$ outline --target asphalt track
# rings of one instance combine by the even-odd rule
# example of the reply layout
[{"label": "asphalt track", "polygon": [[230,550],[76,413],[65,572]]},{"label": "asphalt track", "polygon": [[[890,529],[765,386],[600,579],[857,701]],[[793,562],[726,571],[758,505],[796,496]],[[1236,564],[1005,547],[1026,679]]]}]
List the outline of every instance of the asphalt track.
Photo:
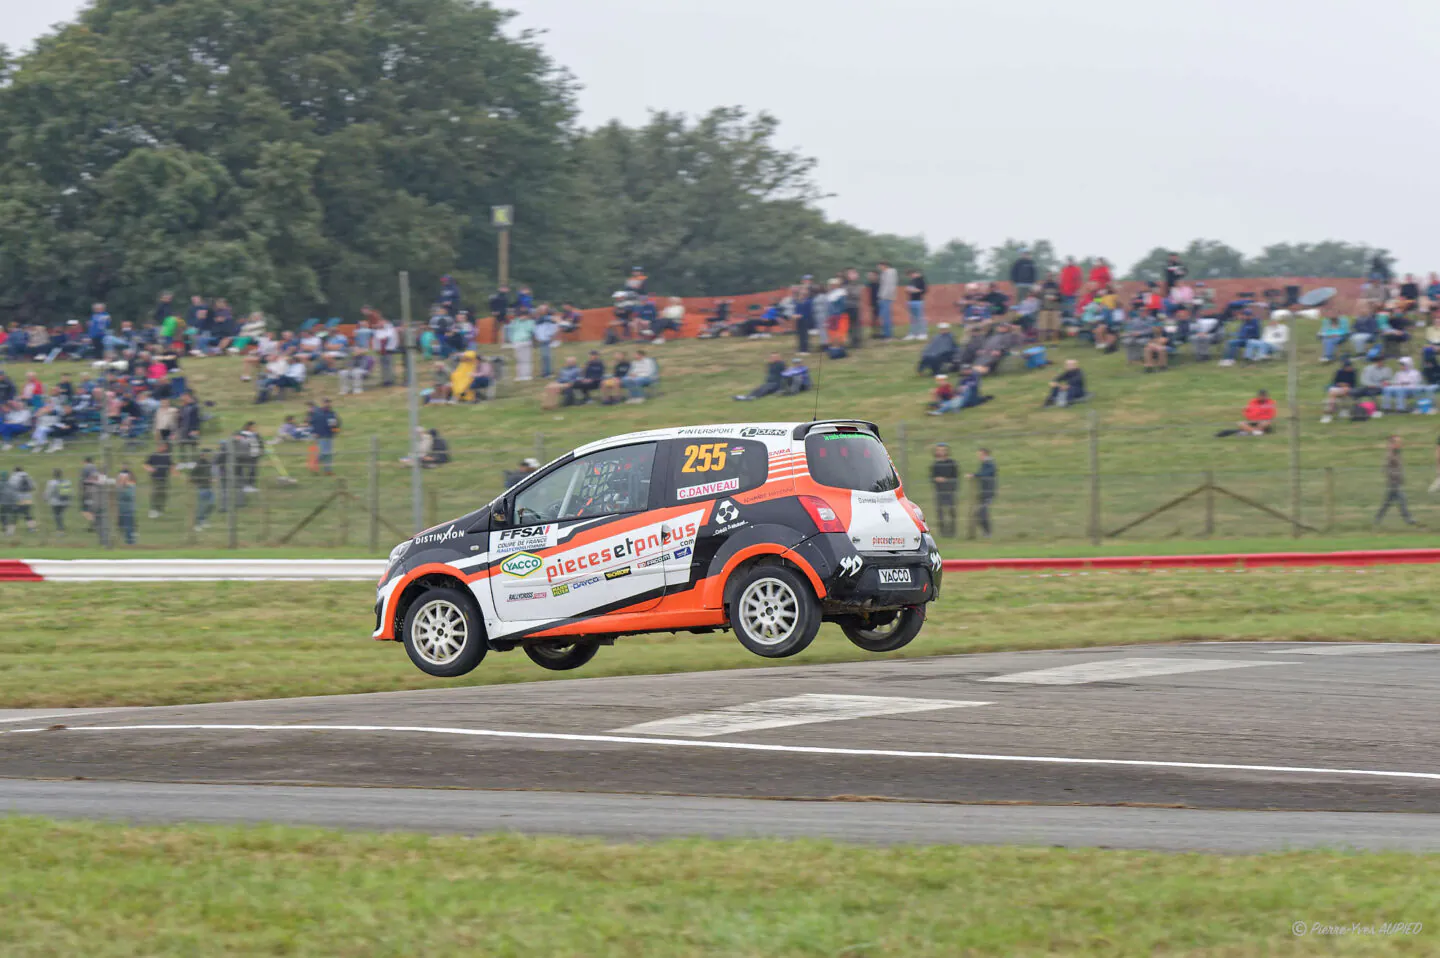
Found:
[{"label": "asphalt track", "polygon": [[983,842],[1241,851],[1312,846],[1440,850],[1440,646],[1197,643],[1183,645],[994,654],[741,671],[542,682],[518,685],[138,709],[0,712],[0,810],[147,821],[249,821],[441,831],[517,830],[633,838],[678,836],[811,836],[870,842]]}]

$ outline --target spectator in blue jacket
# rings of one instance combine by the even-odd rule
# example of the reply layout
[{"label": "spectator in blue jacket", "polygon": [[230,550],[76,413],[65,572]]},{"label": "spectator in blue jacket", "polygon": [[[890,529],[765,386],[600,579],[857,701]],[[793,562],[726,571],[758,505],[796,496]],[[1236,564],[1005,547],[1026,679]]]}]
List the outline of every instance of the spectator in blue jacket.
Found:
[{"label": "spectator in blue jacket", "polygon": [[1241,312],[1242,322],[1234,337],[1228,342],[1224,356],[1219,362],[1219,366],[1233,366],[1237,355],[1253,340],[1261,340],[1262,333],[1259,319],[1247,308]]},{"label": "spectator in blue jacket", "polygon": [[333,440],[341,425],[339,415],[333,410],[330,399],[326,397],[319,406],[312,405],[308,418],[308,423],[317,443],[321,468],[326,475],[333,474]]},{"label": "spectator in blue jacket", "polygon": [[87,336],[91,341],[96,359],[103,359],[105,354],[105,339],[109,330],[111,315],[106,311],[104,303],[98,302],[92,305],[92,311],[87,324]]}]

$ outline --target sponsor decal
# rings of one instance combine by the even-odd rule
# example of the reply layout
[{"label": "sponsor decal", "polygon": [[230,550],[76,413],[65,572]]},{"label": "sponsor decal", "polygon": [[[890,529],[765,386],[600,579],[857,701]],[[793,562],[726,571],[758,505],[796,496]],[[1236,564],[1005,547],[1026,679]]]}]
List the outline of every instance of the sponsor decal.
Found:
[{"label": "sponsor decal", "polygon": [[734,433],[735,429],[733,426],[722,426],[718,427],[689,427],[678,429],[675,435],[728,435]]},{"label": "sponsor decal", "polygon": [[545,591],[526,591],[522,592],[511,592],[507,596],[506,602],[533,600],[534,599],[543,599],[549,597],[549,593]]},{"label": "sponsor decal", "polygon": [[904,545],[907,539],[903,536],[874,536],[871,540],[873,546],[891,546]]},{"label": "sponsor decal", "polygon": [[649,568],[666,561],[669,556],[668,554],[662,554],[642,561],[636,565],[637,569]]},{"label": "sponsor decal", "polygon": [[943,562],[941,555],[936,551],[929,552],[929,562],[932,569],[937,572],[942,568]]},{"label": "sponsor decal", "polygon": [[552,596],[559,597],[568,594],[571,590],[571,586],[562,584],[553,588],[551,592]]},{"label": "sponsor decal", "polygon": [[882,521],[888,523],[890,520],[890,516],[887,510],[882,510],[881,513]]},{"label": "sponsor decal", "polygon": [[729,449],[729,454],[732,456],[738,456],[743,455],[745,450],[743,446],[734,446]]},{"label": "sponsor decal", "polygon": [[715,508],[714,519],[717,523],[722,525],[732,523],[739,515],[739,509],[731,499],[724,499],[719,502]]},{"label": "sponsor decal", "polygon": [[511,556],[500,564],[500,570],[505,574],[518,577],[525,577],[539,569],[544,565],[544,560],[540,557],[531,553],[523,552]]},{"label": "sponsor decal", "polygon": [[890,504],[893,500],[888,497],[876,495],[862,495],[855,495],[855,501],[860,504]]},{"label": "sponsor decal", "polygon": [[551,544],[551,536],[556,527],[553,523],[523,528],[502,530],[494,536],[494,552],[498,555],[504,555],[519,551],[530,551],[545,548]]},{"label": "sponsor decal", "polygon": [[880,585],[909,585],[913,583],[912,572],[909,568],[900,568],[896,569],[878,569]]},{"label": "sponsor decal", "polygon": [[677,499],[682,501],[699,497],[738,490],[741,481],[736,477],[677,489],[676,494]]},{"label": "sponsor decal", "polygon": [[463,537],[464,533],[459,530],[453,523],[448,528],[440,532],[434,532],[423,534],[414,538],[414,543],[419,544],[432,544],[446,541],[450,539]]},{"label": "sponsor decal", "polygon": [[628,566],[623,568],[608,571],[604,573],[605,580],[614,580],[631,575],[632,571],[631,567]]},{"label": "sponsor decal", "polygon": [[745,427],[740,430],[739,436],[746,438],[762,436],[789,436],[790,430],[785,428],[763,427]]},{"label": "sponsor decal", "polygon": [[587,587],[602,581],[601,575],[594,575],[571,583],[571,589],[578,590]]},{"label": "sponsor decal", "polygon": [[750,505],[770,500],[782,498],[794,495],[793,485],[788,479],[773,484],[770,488],[764,487],[737,495],[737,500],[743,504]]},{"label": "sponsor decal", "polygon": [[675,550],[673,554],[674,558],[679,559],[691,555],[692,551],[692,547],[686,546]]},{"label": "sponsor decal", "polygon": [[[703,511],[697,510],[674,520],[674,526],[665,532],[660,522],[619,536],[578,547],[570,552],[552,556],[545,560],[545,577],[550,583],[561,578],[598,570],[637,558],[645,558],[664,552],[668,552],[681,542],[693,543],[698,531]],[[579,588],[578,583],[571,583],[572,588]]]},{"label": "sponsor decal", "polygon": [[859,555],[843,556],[839,561],[839,567],[842,574],[848,576],[853,576],[859,573],[863,565],[863,560]]}]

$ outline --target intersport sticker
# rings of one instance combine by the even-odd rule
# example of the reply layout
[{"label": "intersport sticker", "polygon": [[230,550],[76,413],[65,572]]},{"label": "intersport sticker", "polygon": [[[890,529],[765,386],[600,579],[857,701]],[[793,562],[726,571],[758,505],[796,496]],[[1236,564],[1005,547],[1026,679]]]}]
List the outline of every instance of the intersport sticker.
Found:
[{"label": "intersport sticker", "polygon": [[677,500],[683,501],[694,498],[738,490],[741,482],[737,477],[698,485],[678,488],[676,492]]}]

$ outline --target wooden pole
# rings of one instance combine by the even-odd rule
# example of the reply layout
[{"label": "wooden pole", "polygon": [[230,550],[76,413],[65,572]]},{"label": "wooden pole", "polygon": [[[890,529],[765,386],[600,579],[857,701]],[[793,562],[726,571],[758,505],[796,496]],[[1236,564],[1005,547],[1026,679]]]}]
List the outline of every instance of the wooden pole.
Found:
[{"label": "wooden pole", "polygon": [[366,501],[369,513],[369,528],[368,543],[369,551],[373,554],[379,552],[379,518],[378,514],[379,492],[378,461],[378,436],[372,435],[370,439]]},{"label": "wooden pole", "polygon": [[1213,537],[1215,530],[1215,486],[1214,475],[1212,471],[1206,471],[1205,476],[1205,486],[1206,490],[1205,505],[1205,537]]},{"label": "wooden pole", "polygon": [[1102,537],[1100,474],[1099,455],[1099,424],[1097,411],[1092,407],[1088,414],[1088,456],[1089,478],[1089,515],[1088,519],[1089,537],[1092,545],[1099,545]]},{"label": "wooden pole", "polygon": [[412,512],[414,534],[418,534],[425,528],[422,511],[422,484],[419,445],[419,412],[417,366],[419,357],[418,350],[417,334],[412,324],[409,278],[408,271],[400,271],[401,305],[406,344],[406,369],[409,417]]},{"label": "wooden pole", "polygon": [[1299,332],[1298,313],[1293,311],[1289,322],[1290,330],[1288,355],[1287,400],[1289,411],[1289,452],[1291,515],[1291,529],[1293,538],[1300,537],[1303,527],[1301,520],[1301,487],[1300,426],[1298,392],[1298,348]]},{"label": "wooden pole", "polygon": [[509,284],[509,268],[510,252],[509,247],[510,229],[500,227],[498,239],[498,284],[504,286]]}]

